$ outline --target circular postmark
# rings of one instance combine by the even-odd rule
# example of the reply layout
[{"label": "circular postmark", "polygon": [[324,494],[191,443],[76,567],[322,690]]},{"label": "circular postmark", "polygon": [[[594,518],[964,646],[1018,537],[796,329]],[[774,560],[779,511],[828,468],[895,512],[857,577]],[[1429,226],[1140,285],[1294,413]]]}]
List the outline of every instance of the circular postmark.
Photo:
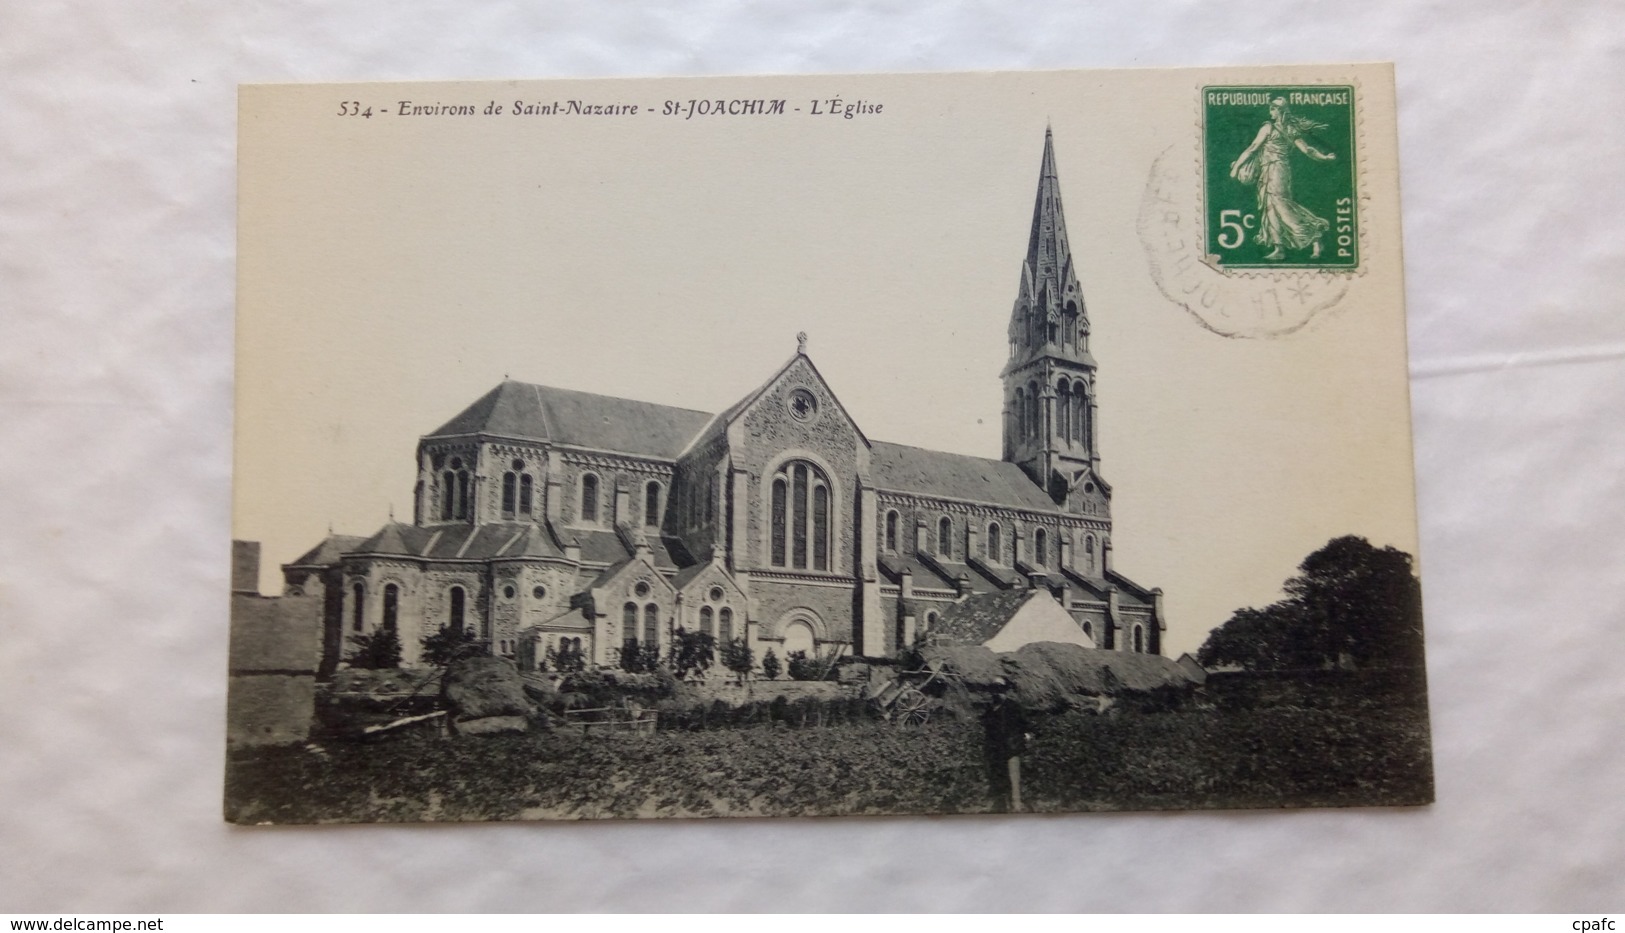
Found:
[{"label": "circular postmark", "polygon": [[1299,331],[1321,313],[1336,307],[1349,290],[1350,275],[1317,269],[1222,269],[1206,251],[1202,198],[1196,153],[1177,145],[1169,147],[1153,162],[1140,207],[1137,228],[1155,283],[1165,296],[1188,311],[1202,326],[1221,336],[1237,338],[1279,337]]}]

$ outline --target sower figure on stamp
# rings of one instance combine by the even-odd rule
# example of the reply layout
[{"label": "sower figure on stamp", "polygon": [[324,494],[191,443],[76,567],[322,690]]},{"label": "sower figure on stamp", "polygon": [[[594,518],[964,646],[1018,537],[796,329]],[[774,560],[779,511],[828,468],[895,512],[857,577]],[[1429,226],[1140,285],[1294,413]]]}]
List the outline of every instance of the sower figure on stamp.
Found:
[{"label": "sower figure on stamp", "polygon": [[1020,768],[1028,737],[1026,719],[1019,703],[1002,692],[994,695],[992,702],[982,717],[984,732],[984,751],[995,812],[1020,812],[1022,808]]},{"label": "sower figure on stamp", "polygon": [[1312,248],[1311,259],[1320,258],[1321,237],[1329,228],[1329,222],[1294,200],[1289,155],[1293,147],[1318,162],[1336,159],[1335,153],[1325,152],[1308,143],[1302,134],[1325,128],[1323,124],[1291,114],[1284,98],[1276,97],[1270,103],[1270,120],[1261,127],[1252,143],[1238,156],[1229,169],[1230,176],[1245,184],[1256,186],[1260,219],[1258,243],[1272,248],[1265,258],[1271,260],[1283,259],[1285,249]]}]

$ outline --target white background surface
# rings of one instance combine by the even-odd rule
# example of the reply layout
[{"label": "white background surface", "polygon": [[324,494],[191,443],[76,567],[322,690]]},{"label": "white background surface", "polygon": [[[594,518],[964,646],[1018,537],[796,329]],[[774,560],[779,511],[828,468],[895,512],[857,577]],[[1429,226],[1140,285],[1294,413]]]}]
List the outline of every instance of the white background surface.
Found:
[{"label": "white background surface", "polygon": [[[757,909],[1618,911],[1625,900],[1625,687],[1619,653],[1625,604],[1625,194],[1618,163],[1625,146],[1625,8],[1616,2],[1514,3],[1013,4],[708,3],[662,9],[625,4],[32,3],[12,1],[0,9],[0,911],[61,911]],[[233,829],[220,821],[231,432],[235,90],[237,82],[1144,66],[1350,60],[1397,61],[1411,351],[1438,803],[1427,810],[699,823]]]}]

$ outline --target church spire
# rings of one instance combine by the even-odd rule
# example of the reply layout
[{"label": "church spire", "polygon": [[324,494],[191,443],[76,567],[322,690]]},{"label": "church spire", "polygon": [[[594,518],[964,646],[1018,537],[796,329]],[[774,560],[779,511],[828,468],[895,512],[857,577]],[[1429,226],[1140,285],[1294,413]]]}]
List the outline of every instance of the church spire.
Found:
[{"label": "church spire", "polygon": [[1096,364],[1089,351],[1089,322],[1070,247],[1063,208],[1052,131],[1047,127],[1028,242],[1009,326],[1010,358],[1003,372],[1006,401],[1004,459],[1021,465],[1033,480],[1061,501],[1075,480],[1099,465],[1095,429],[1094,375]]},{"label": "church spire", "polygon": [[1088,321],[1082,293],[1077,281],[1068,240],[1055,157],[1052,129],[1046,127],[1043,154],[1020,290],[1012,316],[1011,329],[1012,349],[1016,356],[1054,352],[1087,358]]}]

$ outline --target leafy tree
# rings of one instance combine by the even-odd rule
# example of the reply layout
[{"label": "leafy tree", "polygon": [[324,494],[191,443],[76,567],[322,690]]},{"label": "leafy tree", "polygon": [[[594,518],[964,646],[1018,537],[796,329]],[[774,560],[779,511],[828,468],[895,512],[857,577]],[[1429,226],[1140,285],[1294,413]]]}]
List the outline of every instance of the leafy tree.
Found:
[{"label": "leafy tree", "polygon": [[545,671],[551,670],[558,671],[562,669],[559,666],[559,652],[554,645],[549,644],[538,664],[538,671]]},{"label": "leafy tree", "polygon": [[365,669],[389,669],[398,667],[401,659],[401,646],[397,630],[392,626],[386,626],[374,632],[350,636],[349,640],[355,650],[348,659],[351,667]]},{"label": "leafy tree", "polygon": [[556,671],[564,673],[579,672],[585,669],[585,660],[584,651],[575,641],[571,641],[562,648],[555,650],[550,646],[549,651],[552,657],[552,668]]},{"label": "leafy tree", "polygon": [[421,638],[420,643],[423,659],[432,666],[445,667],[460,659],[488,654],[487,646],[478,639],[473,628],[454,628],[443,624],[437,631]]},{"label": "leafy tree", "polygon": [[644,653],[636,637],[624,639],[620,655],[620,666],[622,670],[631,673],[640,673],[644,671],[643,663]]},{"label": "leafy tree", "polygon": [[825,656],[817,656],[809,658],[805,651],[792,651],[787,654],[788,672],[792,679],[800,681],[826,680],[834,667],[834,663],[838,656],[838,648]]},{"label": "leafy tree", "polygon": [[750,674],[754,666],[753,652],[744,637],[737,637],[722,643],[720,651],[723,666],[737,675],[741,682]]},{"label": "leafy tree", "polygon": [[1334,539],[1306,558],[1283,587],[1287,598],[1262,609],[1243,608],[1211,633],[1197,654],[1203,666],[1235,666],[1249,670],[1289,670],[1352,665],[1356,667],[1419,666],[1423,658],[1420,585],[1412,573],[1411,556],[1392,547],[1377,548],[1361,537],[1347,536]]},{"label": "leafy tree", "polygon": [[763,676],[770,681],[776,679],[782,671],[781,661],[770,647],[763,656],[761,667]]},{"label": "leafy tree", "polygon": [[690,675],[703,676],[715,661],[715,638],[711,634],[703,632],[689,632],[682,627],[677,627],[671,652],[671,666],[676,677],[682,679]]}]

